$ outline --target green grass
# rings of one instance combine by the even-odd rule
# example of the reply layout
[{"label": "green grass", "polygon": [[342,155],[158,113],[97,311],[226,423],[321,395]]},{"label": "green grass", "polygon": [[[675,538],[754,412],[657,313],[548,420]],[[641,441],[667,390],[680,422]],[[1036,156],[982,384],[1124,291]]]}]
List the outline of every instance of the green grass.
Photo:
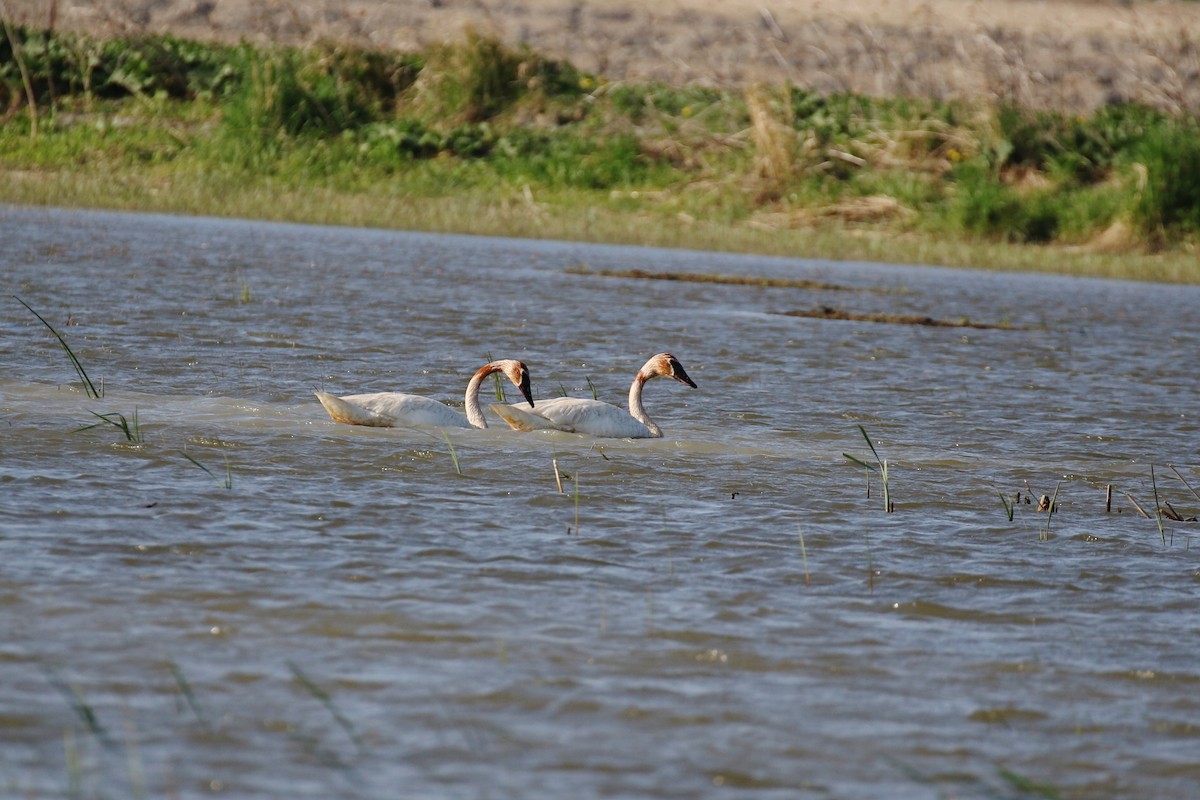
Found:
[{"label": "green grass", "polygon": [[101,421],[88,425],[82,426],[75,431],[79,432],[89,430],[105,425],[110,425],[118,429],[123,435],[128,443],[139,444],[144,443],[144,436],[141,430],[136,408],[130,418],[117,412],[103,414],[93,411],[89,412]]},{"label": "green grass", "polygon": [[1154,500],[1155,514],[1155,518],[1162,543],[1165,548],[1167,542],[1163,522],[1163,510],[1159,495],[1154,466],[1151,462],[1150,471]]},{"label": "green grass", "polygon": [[1048,541],[1050,537],[1050,527],[1052,518],[1058,510],[1057,499],[1061,485],[1060,481],[1056,486],[1053,494],[1049,499],[1046,509],[1047,516],[1045,526],[1040,536],[1040,541]]},{"label": "green grass", "polygon": [[457,456],[456,451],[446,431],[443,429],[441,432],[444,440],[448,448],[449,453],[457,475],[463,475],[458,457]]},{"label": "green grass", "polygon": [[999,496],[1005,511],[1008,521],[1012,522],[1014,518],[1014,502],[1007,497],[1003,492],[996,490]]},{"label": "green grass", "polygon": [[332,718],[355,746],[360,754],[366,751],[363,741],[352,722],[339,710],[329,692],[316,683],[294,662],[288,660],[287,665],[298,683],[327,710]]},{"label": "green grass", "polygon": [[62,336],[51,324],[21,298],[14,295],[15,299],[35,316],[56,338],[69,359],[79,378],[85,392],[89,398],[98,399],[102,396],[90,379],[78,358]]},{"label": "green grass", "polygon": [[879,473],[885,512],[890,513],[895,510],[890,491],[889,472],[888,462],[880,457],[871,439],[862,425],[857,426],[867,444],[877,464],[872,465],[843,451],[843,456],[853,463],[864,468],[867,475],[867,493],[870,497],[870,486],[869,477],[871,470]]},{"label": "green grass", "polygon": [[47,204],[720,250],[812,257],[947,264],[1192,283],[1200,282],[1194,254],[1200,237],[1200,127],[1195,119],[1131,105],[1110,106],[1085,116],[923,99],[820,95],[793,87],[765,87],[747,92],[649,83],[606,84],[604,78],[476,34],[413,54],[326,44],[298,48],[214,45],[156,36],[108,41],[18,29],[0,39],[0,102],[12,110],[0,130],[0,202]]},{"label": "green grass", "polygon": [[227,457],[225,460],[225,472],[223,478],[220,478],[207,467],[195,458],[185,452],[180,451],[180,455],[204,472],[221,486],[227,490],[232,489],[233,479],[231,467]]}]

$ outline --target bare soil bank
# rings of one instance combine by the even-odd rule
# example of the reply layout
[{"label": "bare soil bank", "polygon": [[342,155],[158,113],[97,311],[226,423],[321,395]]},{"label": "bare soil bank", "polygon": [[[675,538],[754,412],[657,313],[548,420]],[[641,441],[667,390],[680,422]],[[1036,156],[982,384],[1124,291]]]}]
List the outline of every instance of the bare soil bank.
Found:
[{"label": "bare soil bank", "polygon": [[1172,111],[1200,111],[1200,3],[1090,0],[661,0],[651,3],[624,0],[295,0],[3,0],[0,10],[19,23],[106,35],[167,32],[191,38],[302,43],[328,39],[412,51],[434,41],[458,38],[467,26],[514,44],[521,43],[614,80],[655,80],[731,86],[788,81],[823,92],[847,91],[878,96],[909,95],[1015,101],[1029,106],[1084,112],[1109,102],[1134,100]]}]

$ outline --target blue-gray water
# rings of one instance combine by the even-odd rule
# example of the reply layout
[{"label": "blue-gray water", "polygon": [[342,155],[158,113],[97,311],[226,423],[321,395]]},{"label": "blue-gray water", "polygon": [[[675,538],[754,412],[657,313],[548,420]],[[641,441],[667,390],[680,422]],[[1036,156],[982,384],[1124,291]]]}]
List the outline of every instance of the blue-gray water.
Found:
[{"label": "blue-gray water", "polygon": [[[1200,526],[1141,517],[1128,496],[1153,515],[1155,495],[1186,517],[1200,512],[1200,460],[1200,289],[936,269],[102,213],[0,208],[0,797],[472,798],[988,798],[1001,797],[1190,798],[1200,789]],[[663,349],[679,357],[699,389],[660,379],[648,385],[645,405],[666,432],[662,441],[592,441],[571,434],[452,430],[461,477],[440,432],[334,425],[311,392],[413,391],[460,405],[467,377],[490,356],[523,358],[541,398],[567,392],[621,403],[637,366]],[[633,280],[595,275],[613,268],[813,279],[848,287],[839,291]],[[780,313],[823,306],[1008,324],[1012,329],[963,329],[797,318]],[[895,513],[884,514],[879,484],[842,453],[874,463],[859,424],[888,463]],[[20,296],[63,334],[103,396],[89,400],[57,340],[12,295]],[[1053,517],[1022,503],[1010,523],[1000,497],[1059,494]],[[93,415],[135,415],[142,443]]]}]

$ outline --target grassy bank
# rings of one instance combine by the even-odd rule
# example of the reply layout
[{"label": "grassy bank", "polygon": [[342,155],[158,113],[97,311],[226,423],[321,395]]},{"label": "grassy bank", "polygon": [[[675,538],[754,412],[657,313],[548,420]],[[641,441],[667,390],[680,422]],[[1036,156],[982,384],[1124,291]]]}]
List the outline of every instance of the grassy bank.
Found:
[{"label": "grassy bank", "polygon": [[813,94],[795,86],[762,86],[743,91],[611,83],[531,52],[509,50],[490,39],[466,34],[460,42],[409,55],[328,45],[301,49],[212,45],[164,37],[103,41],[6,27],[0,46],[0,201],[162,211],[338,224],[631,243],[793,255],[1023,269],[1200,283],[1200,127],[1195,119],[1132,105],[1109,106],[1083,118],[1018,108]]}]

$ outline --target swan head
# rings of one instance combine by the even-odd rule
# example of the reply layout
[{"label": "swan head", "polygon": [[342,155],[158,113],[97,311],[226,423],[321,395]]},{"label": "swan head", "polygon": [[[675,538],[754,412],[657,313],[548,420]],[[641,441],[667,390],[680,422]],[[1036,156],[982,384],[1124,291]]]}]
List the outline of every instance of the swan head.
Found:
[{"label": "swan head", "polygon": [[531,382],[528,368],[522,361],[508,359],[493,363],[519,390],[530,407],[534,407],[531,391]]},{"label": "swan head", "polygon": [[647,362],[642,371],[647,379],[658,376],[668,376],[693,388],[697,388],[696,384],[687,374],[681,363],[672,355],[668,353],[661,353],[654,356]]}]

